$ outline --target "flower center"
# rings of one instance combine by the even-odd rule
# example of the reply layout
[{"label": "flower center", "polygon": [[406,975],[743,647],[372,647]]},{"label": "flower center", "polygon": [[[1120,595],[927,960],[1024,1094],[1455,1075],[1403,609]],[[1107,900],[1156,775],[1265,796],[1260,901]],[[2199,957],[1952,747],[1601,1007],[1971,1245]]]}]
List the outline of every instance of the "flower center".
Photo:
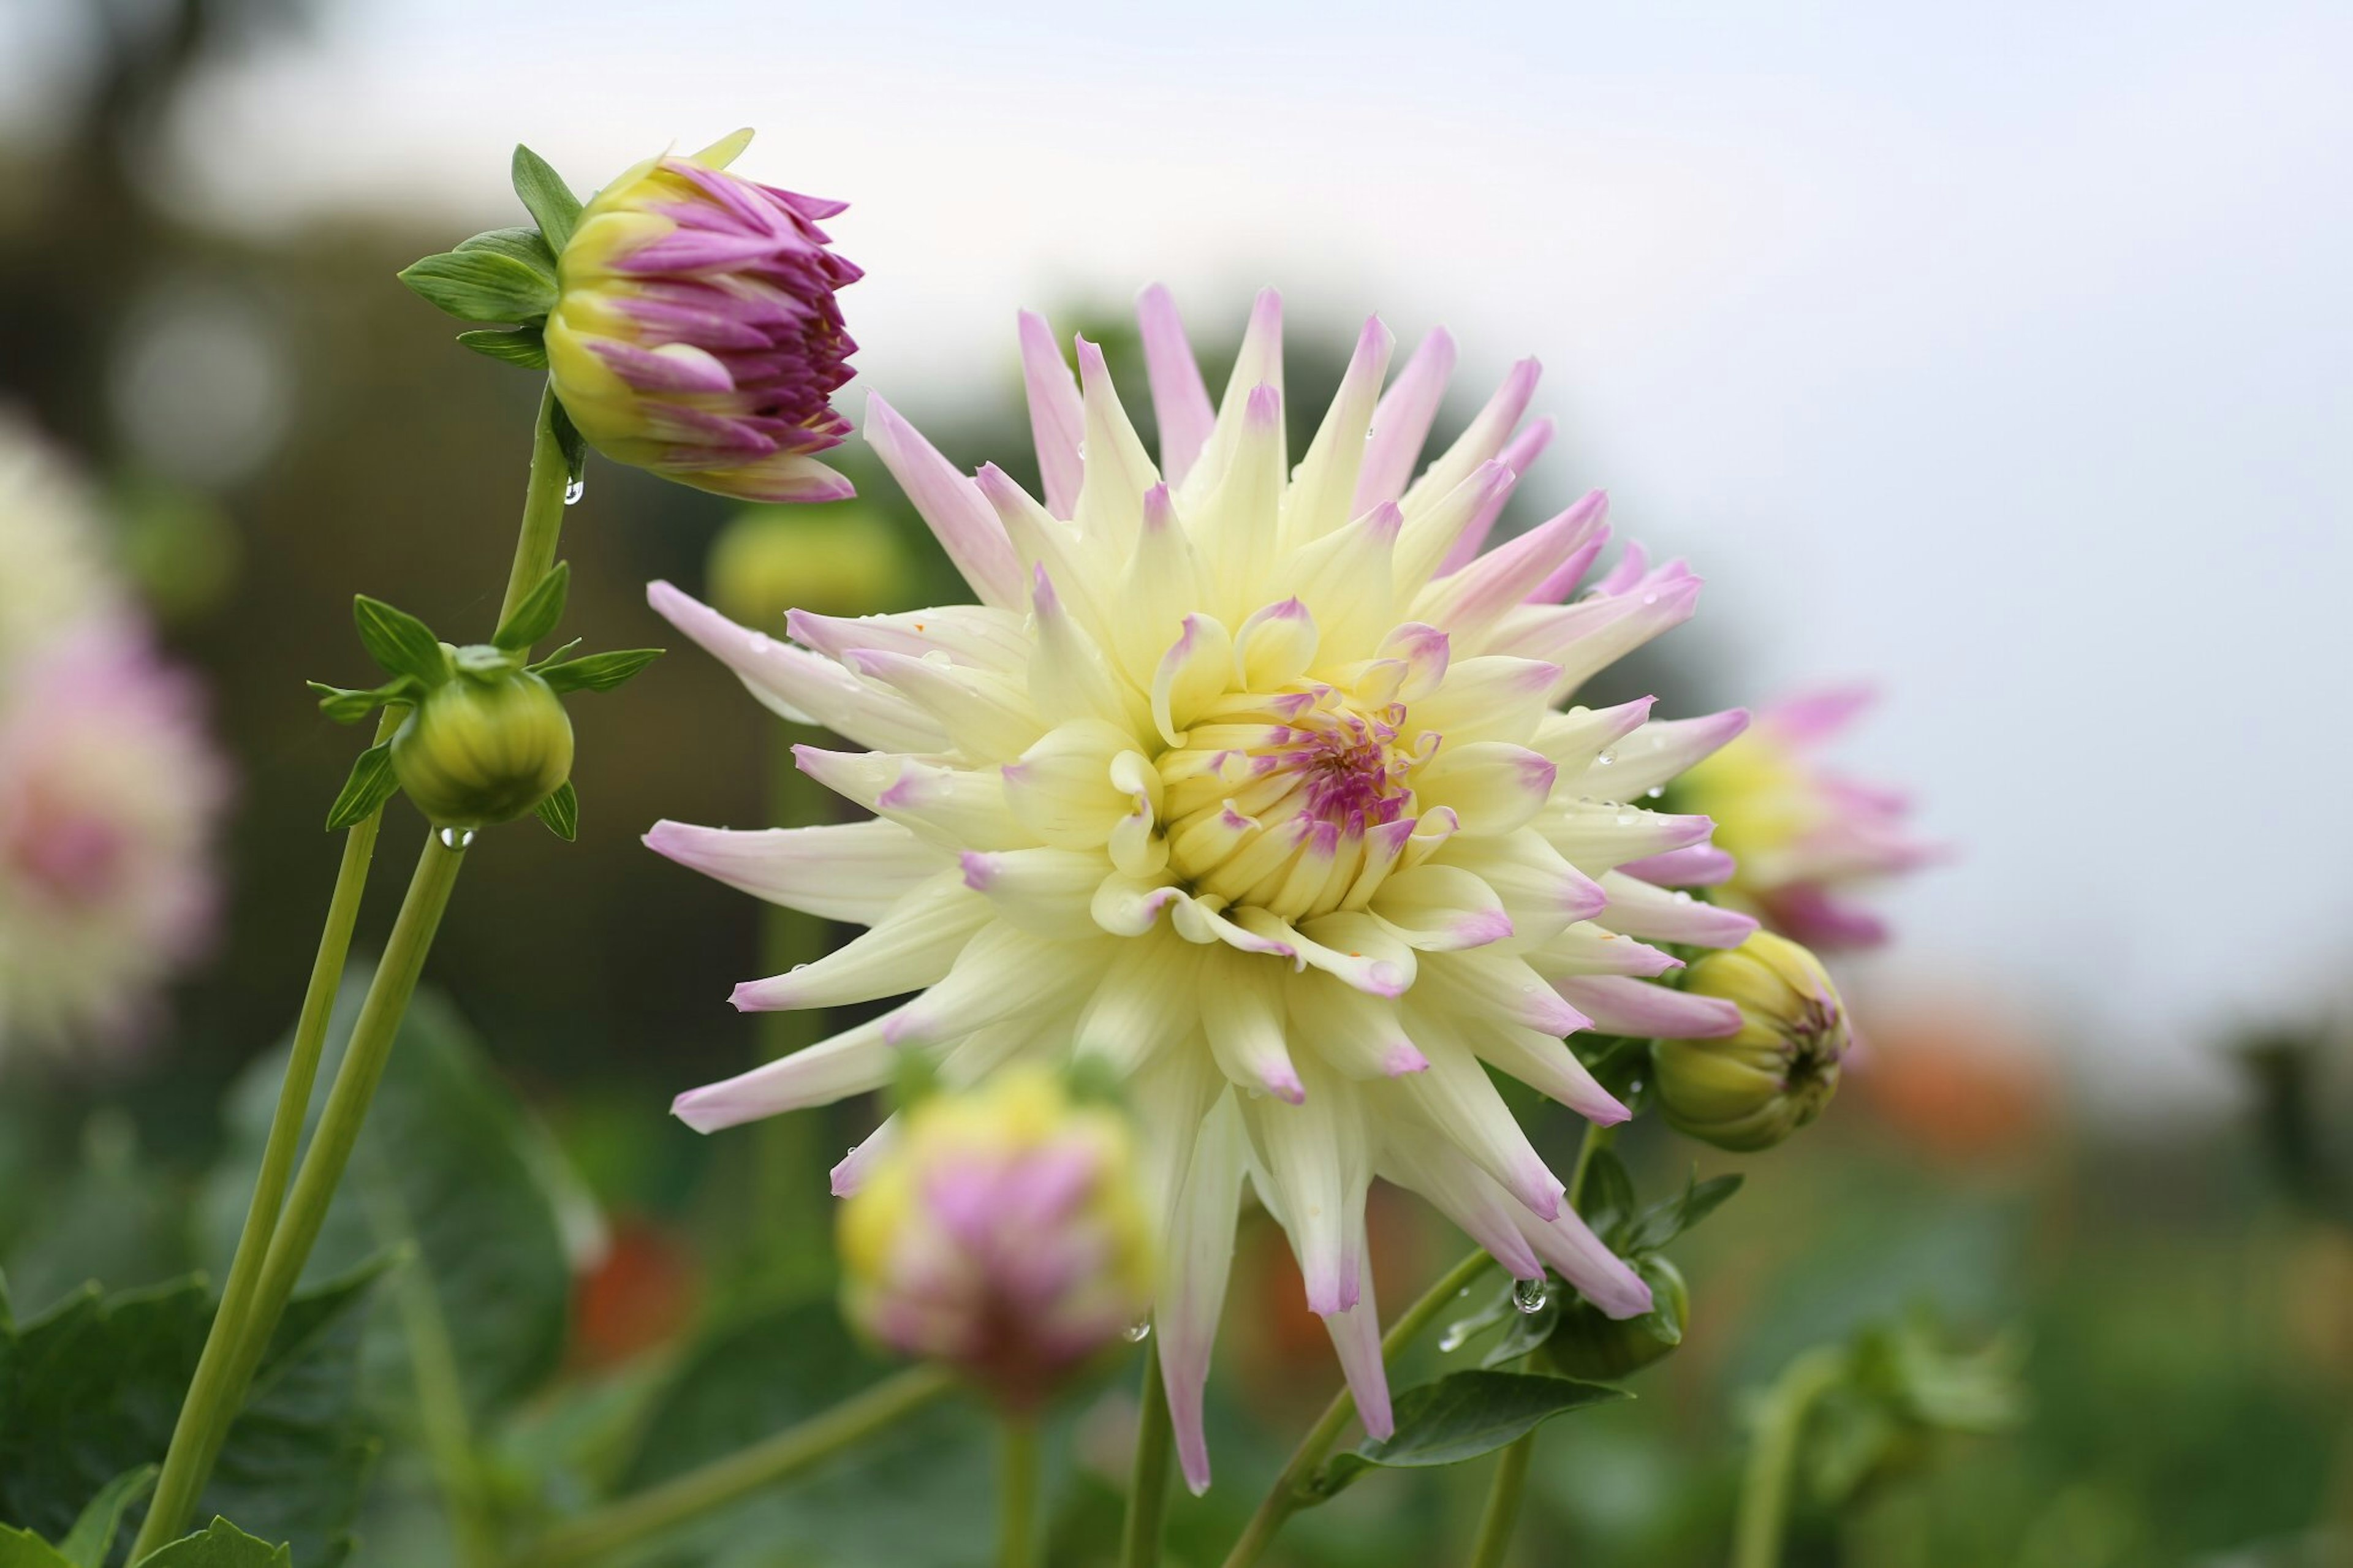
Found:
[{"label": "flower center", "polygon": [[1295,920],[1324,914],[1369,897],[1417,824],[1417,805],[1409,775],[1429,757],[1435,736],[1409,748],[1403,704],[1364,711],[1331,685],[1304,683],[1275,694],[1235,694],[1160,757],[1172,871],[1201,894]]}]

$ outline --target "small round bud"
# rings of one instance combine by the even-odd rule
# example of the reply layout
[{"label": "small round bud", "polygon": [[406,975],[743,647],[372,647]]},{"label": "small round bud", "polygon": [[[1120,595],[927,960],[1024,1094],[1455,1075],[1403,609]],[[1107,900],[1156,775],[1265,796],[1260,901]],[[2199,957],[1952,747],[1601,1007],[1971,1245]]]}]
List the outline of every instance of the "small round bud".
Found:
[{"label": "small round bud", "polygon": [[1665,1118],[1675,1129],[1719,1147],[1746,1152],[1769,1148],[1814,1119],[1833,1096],[1850,1035],[1843,1005],[1824,968],[1810,951],[1786,939],[1760,930],[1734,950],[1706,954],[1692,966],[1683,990],[1735,1003],[1742,1026],[1727,1038],[1662,1040],[1654,1047],[1657,1089]]},{"label": "small round bud", "polygon": [[574,735],[568,716],[556,694],[540,677],[518,668],[485,668],[491,650],[459,649],[452,658],[460,673],[434,688],[405,721],[391,742],[394,770],[404,792],[435,826],[472,829],[511,820],[530,811],[568,778],[574,756]]},{"label": "small round bud", "polygon": [[707,574],[714,606],[738,624],[775,633],[785,613],[795,608],[827,616],[855,616],[889,608],[913,574],[909,555],[886,519],[855,502],[796,508],[765,507],[747,509],[733,518],[712,542]]},{"label": "small round bud", "polygon": [[863,1331],[896,1352],[946,1363],[1016,1411],[1036,1407],[1075,1367],[1128,1336],[1151,1308],[1155,1254],[1127,1121],[1110,1105],[1076,1103],[1060,1079],[1030,1064],[1001,1071],[975,1090],[933,1095],[904,1112],[904,1131],[839,1211],[846,1314]]},{"label": "small round bud", "polygon": [[1612,1319],[1580,1296],[1564,1305],[1555,1329],[1538,1351],[1536,1358],[1546,1371],[1583,1381],[1617,1382],[1664,1357],[1679,1344],[1689,1310],[1688,1288],[1679,1270],[1662,1255],[1641,1257],[1632,1267],[1652,1291],[1652,1311],[1634,1318]]}]

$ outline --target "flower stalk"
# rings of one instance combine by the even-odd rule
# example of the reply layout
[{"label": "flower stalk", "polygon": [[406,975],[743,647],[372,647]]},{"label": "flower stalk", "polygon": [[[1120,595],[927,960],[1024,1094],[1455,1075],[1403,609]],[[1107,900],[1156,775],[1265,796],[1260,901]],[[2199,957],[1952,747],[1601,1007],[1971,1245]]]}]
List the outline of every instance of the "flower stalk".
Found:
[{"label": "flower stalk", "polygon": [[1136,1443],[1123,1532],[1121,1568],[1158,1568],[1173,1455],[1173,1426],[1156,1344],[1147,1344],[1143,1368]]},{"label": "flower stalk", "polygon": [[1844,1352],[1837,1347],[1821,1347],[1793,1361],[1766,1397],[1737,1502],[1732,1568],[1778,1568],[1801,1436],[1816,1402],[1840,1381],[1846,1366]]},{"label": "flower stalk", "polygon": [[997,1568],[1035,1568],[1038,1561],[1037,1522],[1040,1473],[1039,1435],[1036,1416],[1026,1414],[1008,1415],[1002,1422],[998,1553]]},{"label": "flower stalk", "polygon": [[[288,1185],[381,823],[381,805],[350,828],[251,1202],[220,1304],[165,1455],[155,1494],[131,1554],[134,1562],[177,1536],[194,1508],[324,1221],[462,864],[463,850],[429,834],[311,1146]],[[553,565],[571,475],[551,390],[540,401],[521,526],[499,620],[507,621]],[[396,731],[407,709],[393,704],[379,721],[379,743]]]}]

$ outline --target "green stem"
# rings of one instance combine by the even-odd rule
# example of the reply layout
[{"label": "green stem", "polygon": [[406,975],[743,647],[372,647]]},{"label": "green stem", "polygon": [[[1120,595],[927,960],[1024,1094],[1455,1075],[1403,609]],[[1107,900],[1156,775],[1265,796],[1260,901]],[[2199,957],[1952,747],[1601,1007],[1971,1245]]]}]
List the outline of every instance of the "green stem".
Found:
[{"label": "green stem", "polygon": [[1037,1559],[1037,1527],[1040,1462],[1038,1424],[1034,1415],[1006,1416],[1002,1424],[999,1523],[997,1568],[1033,1568]]},{"label": "green stem", "polygon": [[1733,1568],[1775,1568],[1779,1561],[1800,1438],[1814,1403],[1839,1381],[1844,1371],[1844,1352],[1833,1347],[1821,1347],[1796,1358],[1767,1394],[1741,1489],[1736,1513]]},{"label": "green stem", "polygon": [[[166,1452],[156,1491],[130,1554],[134,1562],[177,1536],[195,1506],[307,1257],[350,1152],[349,1142],[332,1155],[322,1191],[313,1177],[326,1133],[325,1121],[294,1179],[294,1201],[316,1204],[297,1247],[283,1254],[282,1206],[381,822],[381,811],[350,829],[251,1201],[224,1293]],[[552,566],[563,521],[569,472],[555,430],[556,407],[551,383],[540,402],[522,521],[501,615],[501,623]],[[428,841],[393,936],[396,947],[411,931],[414,967],[381,1026],[387,1049],[446,903],[459,859]],[[354,1140],[383,1065],[379,1059],[355,1099],[344,1093],[360,1057],[358,1028],[330,1094],[329,1114],[342,1103],[352,1124],[337,1136]],[[375,1011],[394,957],[388,949],[362,1012],[362,1027]],[[378,742],[389,738],[404,710],[389,708],[379,721]],[[429,893],[430,915],[418,907],[420,889]]]},{"label": "green stem", "polygon": [[[349,829],[256,1182],[219,1304],[170,1441],[156,1489],[132,1557],[136,1560],[176,1535],[193,1508],[205,1478],[196,1465],[211,1430],[227,1423],[224,1401],[236,1349],[248,1330],[256,1290],[291,1173],[381,824],[381,809]],[[406,710],[387,710],[378,723],[377,742],[387,739]]]},{"label": "green stem", "polygon": [[1511,1545],[1534,1448],[1534,1429],[1504,1448],[1499,1457],[1471,1559],[1472,1568],[1502,1568]]},{"label": "green stem", "polygon": [[[1498,1458],[1472,1559],[1472,1568],[1500,1568],[1509,1549],[1525,1491],[1525,1481],[1538,1431],[1533,1429],[1506,1447]],[[1563,1201],[1573,1209],[1577,1208],[1594,1158],[1615,1140],[1616,1128],[1587,1122]]]},{"label": "green stem", "polygon": [[[1355,1412],[1353,1398],[1344,1385],[1300,1444],[1226,1560],[1225,1568],[1244,1568],[1259,1560],[1292,1514],[1316,1500],[1311,1487],[1324,1458]],[[1486,1252],[1475,1249],[1458,1263],[1396,1321],[1383,1339],[1384,1361],[1391,1361],[1494,1263]]]},{"label": "green stem", "polygon": [[1143,1369],[1136,1443],[1124,1527],[1121,1568],[1158,1568],[1169,1486],[1174,1433],[1155,1344],[1147,1344]]},{"label": "green stem", "polygon": [[591,1512],[551,1531],[517,1558],[517,1568],[565,1568],[598,1558],[661,1533],[802,1472],[943,1397],[956,1385],[948,1373],[934,1366],[920,1366],[897,1374],[798,1426],[629,1498]]},{"label": "green stem", "polygon": [[551,382],[543,391],[536,420],[525,498],[519,531],[499,619],[502,624],[553,566],[564,520],[570,472],[555,431],[556,405]]}]

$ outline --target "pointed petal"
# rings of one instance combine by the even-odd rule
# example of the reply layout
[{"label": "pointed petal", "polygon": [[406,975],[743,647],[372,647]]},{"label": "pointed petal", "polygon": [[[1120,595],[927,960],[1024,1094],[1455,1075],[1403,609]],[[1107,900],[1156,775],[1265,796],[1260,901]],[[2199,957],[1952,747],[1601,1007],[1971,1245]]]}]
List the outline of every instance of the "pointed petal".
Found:
[{"label": "pointed petal", "polygon": [[786,720],[832,730],[863,745],[888,750],[932,751],[943,748],[947,732],[934,720],[901,697],[867,687],[835,661],[739,626],[663,581],[648,584],[648,602],[657,612],[730,668],[756,700]]},{"label": "pointed petal", "polygon": [[1425,337],[1376,408],[1353,508],[1359,515],[1380,502],[1398,500],[1403,493],[1439,408],[1455,363],[1456,352],[1452,338],[1442,329],[1434,329]]},{"label": "pointed petal", "polygon": [[1730,854],[1710,844],[1696,844],[1623,864],[1620,868],[1629,875],[1656,886],[1671,888],[1715,887],[1727,883],[1737,872],[1736,861]]},{"label": "pointed petal", "polygon": [[1205,949],[1165,931],[1121,942],[1081,1014],[1074,1037],[1074,1052],[1105,1061],[1123,1079],[1195,1030],[1198,1018],[1198,995]]},{"label": "pointed petal", "polygon": [[1296,1104],[1269,1097],[1238,1099],[1262,1184],[1261,1192],[1285,1228],[1305,1280],[1308,1309],[1319,1315],[1346,1310],[1360,1299],[1364,1204],[1370,1179],[1370,1160],[1362,1109],[1356,1086],[1309,1063],[1303,1098]]},{"label": "pointed petal", "polygon": [[1108,869],[1102,855],[1050,847],[993,852],[967,851],[959,858],[965,885],[991,901],[1004,920],[1036,934],[1071,940],[1101,935],[1090,911],[1092,900]]},{"label": "pointed petal", "polygon": [[798,768],[830,790],[914,832],[918,837],[950,851],[1024,847],[1037,841],[1008,807],[1006,788],[996,773],[939,767],[912,757],[881,752],[840,752],[798,744],[793,751]]},{"label": "pointed petal", "polygon": [[1597,883],[1572,866],[1535,828],[1523,828],[1505,836],[1453,838],[1432,861],[1471,872],[1493,891],[1511,921],[1519,944],[1532,946],[1552,942],[1576,921],[1588,919],[1607,906],[1607,894]]},{"label": "pointed petal", "polygon": [[1523,1205],[1540,1217],[1548,1218],[1561,1209],[1565,1189],[1538,1155],[1475,1057],[1439,1031],[1418,1026],[1423,1009],[1409,1005],[1407,1024],[1431,1063],[1430,1070],[1366,1088],[1394,1100],[1401,1097],[1451,1144],[1489,1175]]},{"label": "pointed petal", "polygon": [[1580,576],[1606,542],[1607,495],[1596,489],[1569,508],[1449,574],[1439,576],[1414,598],[1413,614],[1461,637],[1467,650],[1478,647],[1489,632],[1555,572],[1571,564]]},{"label": "pointed petal", "polygon": [[1289,1103],[1299,1104],[1303,1093],[1303,1081],[1287,1047],[1282,984],[1285,972],[1274,960],[1220,948],[1207,952],[1198,998],[1201,1023],[1214,1058],[1229,1079],[1244,1091],[1271,1094]]},{"label": "pointed petal", "polygon": [[865,437],[983,603],[1007,608],[1020,608],[1026,599],[1026,581],[1003,529],[976,487],[878,395],[870,393]]},{"label": "pointed petal", "polygon": [[1515,1279],[1541,1279],[1544,1266],[1518,1227],[1526,1211],[1478,1167],[1444,1142],[1429,1137],[1405,1136],[1383,1141],[1376,1167],[1385,1178],[1419,1194],[1487,1251]]},{"label": "pointed petal", "polygon": [[[1534,357],[1515,362],[1482,411],[1448,450],[1430,465],[1400,500],[1409,525],[1417,516],[1459,487],[1478,469],[1494,460],[1518,426],[1540,378],[1541,365]],[[1468,516],[1461,526],[1449,531],[1448,545],[1468,527]],[[1432,572],[1445,552],[1431,561]]]},{"label": "pointed petal", "polygon": [[1041,937],[1001,922],[986,924],[955,956],[952,968],[919,997],[901,1009],[886,1026],[886,1038],[895,1045],[926,1044],[961,1037],[1020,1015],[1039,1019],[1061,1009],[1075,1009],[1099,981],[1117,939],[1097,936],[1078,942]]},{"label": "pointed petal", "polygon": [[1282,500],[1284,542],[1293,548],[1338,529],[1358,512],[1355,498],[1375,410],[1394,344],[1394,337],[1377,317],[1368,320],[1362,330],[1336,394]]},{"label": "pointed petal", "polygon": [[[1535,826],[1555,849],[1583,872],[1592,877],[1646,857],[1705,842],[1715,826],[1708,817],[1654,811],[1629,804],[1588,798],[1565,798],[1555,801]],[[1605,781],[1614,769],[1596,769]]]},{"label": "pointed petal", "polygon": [[1647,980],[1612,975],[1559,977],[1552,983],[1564,998],[1591,1017],[1597,1029],[1639,1038],[1713,1038],[1737,1033],[1742,1022],[1737,1007],[1727,1001],[1684,993]]},{"label": "pointed petal", "polygon": [[945,976],[966,944],[992,921],[989,902],[967,890],[955,875],[940,877],[911,894],[880,923],[827,956],[782,974],[738,985],[730,1000],[741,1011],[790,1010],[863,1002],[921,989]]},{"label": "pointed petal", "polygon": [[1366,1436],[1380,1441],[1395,1435],[1395,1426],[1368,1258],[1359,1262],[1360,1276],[1355,1306],[1323,1317]]},{"label": "pointed petal", "polygon": [[1078,391],[1045,318],[1025,310],[1018,316],[1018,334],[1025,387],[1047,508],[1055,518],[1069,519],[1074,512],[1083,471],[1081,455],[1084,417]]},{"label": "pointed petal", "polygon": [[664,819],[643,837],[648,848],[764,900],[825,919],[871,926],[904,895],[944,868],[943,853],[900,825],[881,820],[794,828],[740,830],[703,827]]},{"label": "pointed petal", "polygon": [[673,1100],[672,1114],[703,1134],[782,1112],[824,1105],[881,1088],[892,1081],[900,1065],[899,1053],[882,1038],[886,1017],[878,1017],[733,1078],[684,1092]]},{"label": "pointed petal", "polygon": [[1144,290],[1137,302],[1139,328],[1161,447],[1160,466],[1168,484],[1182,484],[1208,438],[1217,419],[1198,366],[1173,299],[1165,288],[1155,283]]},{"label": "pointed petal", "polygon": [[1233,1091],[1229,1089],[1201,1122],[1166,1246],[1167,1263],[1154,1316],[1161,1339],[1161,1369],[1180,1462],[1189,1489],[1198,1497],[1211,1484],[1203,1415],[1204,1391],[1229,1274],[1246,1156],[1246,1137]]},{"label": "pointed petal", "polygon": [[1615,761],[1607,769],[1615,790],[1630,797],[1670,783],[1688,768],[1729,742],[1747,728],[1751,718],[1746,710],[1733,709],[1707,716],[1645,723],[1611,747]]},{"label": "pointed petal", "polygon": [[1736,947],[1757,929],[1757,921],[1743,913],[1693,899],[1687,892],[1662,889],[1612,869],[1598,877],[1611,901],[1598,920],[1610,929],[1642,939],[1715,948]]},{"label": "pointed petal", "polygon": [[1621,1320],[1640,1316],[1652,1309],[1650,1287],[1622,1260],[1610,1252],[1573,1210],[1565,1205],[1549,1223],[1523,1217],[1521,1229],[1538,1253],[1564,1279],[1610,1318]]},{"label": "pointed petal", "polygon": [[1180,488],[1187,503],[1208,493],[1221,481],[1240,435],[1250,392],[1261,384],[1273,386],[1279,395],[1283,385],[1281,297],[1269,288],[1256,296],[1238,355],[1219,406],[1215,426],[1198,459]]},{"label": "pointed petal", "polygon": [[[1516,433],[1495,458],[1517,477],[1524,477],[1535,460],[1550,444],[1556,432],[1555,422],[1549,416],[1536,419]],[[1501,500],[1475,515],[1440,567],[1440,577],[1461,571],[1478,556],[1502,510]]]},{"label": "pointed petal", "polygon": [[1082,338],[1076,340],[1085,419],[1084,475],[1075,515],[1092,543],[1106,551],[1112,559],[1124,561],[1140,526],[1144,494],[1162,481],[1126,415],[1100,347]]}]

